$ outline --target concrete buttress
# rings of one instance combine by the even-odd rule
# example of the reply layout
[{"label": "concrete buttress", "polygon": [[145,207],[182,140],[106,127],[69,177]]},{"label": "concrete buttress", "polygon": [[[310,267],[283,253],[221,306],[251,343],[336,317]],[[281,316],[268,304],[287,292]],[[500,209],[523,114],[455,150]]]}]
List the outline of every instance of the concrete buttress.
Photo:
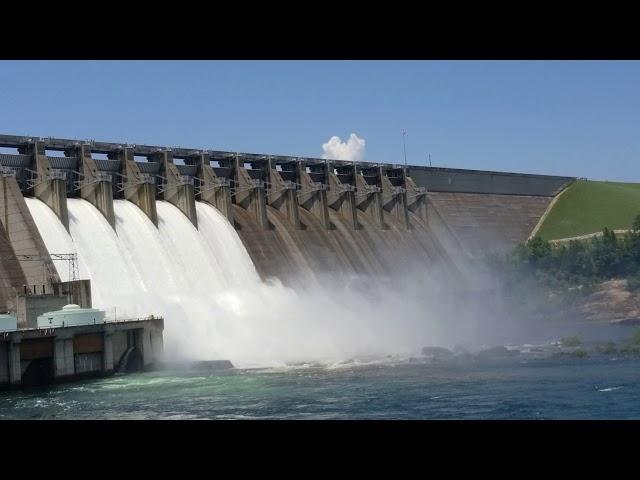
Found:
[{"label": "concrete buttress", "polygon": [[160,175],[164,177],[164,182],[163,189],[160,195],[162,199],[166,200],[175,206],[187,216],[193,225],[197,228],[197,217],[195,205],[195,198],[194,179],[188,176],[182,175],[173,161],[173,157],[170,151],[166,150],[157,153],[151,157],[161,164]]},{"label": "concrete buttress", "polygon": [[66,185],[66,172],[54,170],[51,166],[42,143],[38,141],[33,141],[26,145],[26,150],[32,157],[32,170],[36,172],[33,190],[34,196],[44,202],[54,211],[65,227],[69,232],[69,223],[67,207]]},{"label": "concrete buttress", "polygon": [[[250,212],[262,230],[269,230],[269,223],[266,213],[265,188],[264,178],[256,178],[252,177],[248,170],[242,166],[236,160],[235,173],[235,203]],[[262,176],[265,172],[260,172]]]},{"label": "concrete buttress", "polygon": [[329,217],[327,195],[327,191],[326,174],[327,168],[326,164],[311,167],[317,169],[322,169],[322,172],[317,172],[317,175],[325,179],[321,181],[315,181],[307,171],[305,166],[301,161],[297,165],[297,175],[300,185],[300,189],[298,193],[298,204],[302,207],[311,212],[320,222],[323,227],[328,230],[332,227]]},{"label": "concrete buttress", "polygon": [[222,176],[218,176],[210,163],[210,156],[206,154],[202,154],[195,160],[198,167],[197,176],[199,185],[196,190],[196,198],[201,201],[211,204],[215,207],[233,224],[233,212],[230,180]]},{"label": "concrete buttress", "polygon": [[99,210],[107,220],[115,231],[115,216],[113,204],[113,193],[112,176],[105,172],[100,171],[95,161],[91,156],[90,145],[87,144],[78,146],[77,155],[80,161],[79,165],[82,173],[81,184],[81,198],[87,200]]},{"label": "concrete buttress", "polygon": [[116,156],[121,162],[121,170],[123,177],[124,198],[130,201],[136,205],[145,213],[155,226],[158,226],[158,221],[156,203],[156,184],[155,179],[152,175],[141,172],[134,158],[134,150],[130,147],[124,147],[116,152]]}]

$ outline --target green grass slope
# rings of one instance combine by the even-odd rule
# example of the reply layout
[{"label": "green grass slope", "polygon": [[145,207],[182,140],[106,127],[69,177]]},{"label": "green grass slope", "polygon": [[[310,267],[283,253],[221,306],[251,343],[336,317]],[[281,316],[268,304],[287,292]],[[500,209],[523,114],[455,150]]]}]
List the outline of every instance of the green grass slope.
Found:
[{"label": "green grass slope", "polygon": [[640,184],[628,183],[602,182],[579,180],[571,185],[557,201],[538,232],[539,236],[548,240],[578,236],[598,232],[605,227],[612,229],[626,229],[630,228],[633,218],[640,213]]}]

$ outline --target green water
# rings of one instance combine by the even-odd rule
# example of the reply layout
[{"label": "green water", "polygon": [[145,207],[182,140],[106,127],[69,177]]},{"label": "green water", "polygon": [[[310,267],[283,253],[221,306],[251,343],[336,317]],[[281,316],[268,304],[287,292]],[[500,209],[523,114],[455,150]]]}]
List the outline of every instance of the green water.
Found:
[{"label": "green water", "polygon": [[305,366],[275,369],[238,369],[223,371],[162,371],[71,383],[40,389],[0,393],[0,419],[617,419],[640,418],[640,359],[609,356],[592,356],[587,358],[554,358],[534,360],[513,359],[506,362],[439,365],[413,361],[392,361],[363,365]]}]

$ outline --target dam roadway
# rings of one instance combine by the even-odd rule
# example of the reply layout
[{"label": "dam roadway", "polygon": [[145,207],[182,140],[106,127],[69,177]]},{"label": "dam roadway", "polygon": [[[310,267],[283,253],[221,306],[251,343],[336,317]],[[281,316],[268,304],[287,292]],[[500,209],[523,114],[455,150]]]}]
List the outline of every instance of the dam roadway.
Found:
[{"label": "dam roadway", "polygon": [[[552,198],[574,178],[364,162],[353,162],[301,157],[35,137],[1,135],[0,219],[3,224],[0,272],[0,303],[5,311],[15,309],[16,298],[27,285],[47,289],[60,282],[60,273],[49,256],[49,252],[23,197],[34,197],[48,205],[68,232],[70,223],[67,199],[84,199],[95,207],[117,233],[118,227],[113,200],[126,200],[137,206],[157,228],[159,220],[157,201],[165,201],[176,207],[198,229],[197,203],[202,202],[213,206],[234,226],[261,278],[277,277],[287,284],[325,272],[349,274],[376,274],[444,265],[450,271],[462,271],[467,258],[504,248],[526,239]],[[24,261],[29,255],[41,261]]]}]

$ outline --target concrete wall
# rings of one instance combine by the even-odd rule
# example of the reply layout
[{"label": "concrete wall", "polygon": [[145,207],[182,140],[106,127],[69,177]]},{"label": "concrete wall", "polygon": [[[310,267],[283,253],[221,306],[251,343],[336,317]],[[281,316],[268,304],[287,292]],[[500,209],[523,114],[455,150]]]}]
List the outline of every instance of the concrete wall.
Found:
[{"label": "concrete wall", "polygon": [[84,280],[78,280],[67,282],[62,282],[52,285],[52,290],[54,295],[63,296],[67,300],[67,304],[70,303],[76,304],[83,308],[92,308],[91,291],[91,287],[90,280],[86,279]]},{"label": "concrete wall", "polygon": [[525,241],[553,197],[531,196],[522,196],[441,192],[429,192],[427,214],[430,219],[438,217],[435,221],[443,222],[466,254],[475,257],[497,251],[504,251],[513,247],[519,242]]},{"label": "concrete wall", "polygon": [[103,370],[103,352],[96,352],[94,353],[75,354],[74,357],[75,374],[89,373],[94,372],[99,372]]},{"label": "concrete wall", "polygon": [[7,311],[15,311],[16,307],[15,298],[17,289],[27,284],[27,279],[15,254],[3,228],[0,232],[0,310]]},{"label": "concrete wall", "polygon": [[59,310],[69,303],[68,297],[64,296],[58,296],[49,294],[43,295],[19,295],[17,298],[17,316],[18,328],[33,328],[37,326],[37,317],[42,314],[51,311]]},{"label": "concrete wall", "polygon": [[54,375],[56,378],[71,377],[76,373],[74,359],[74,346],[73,337],[67,338],[54,338]]},{"label": "concrete wall", "polygon": [[[5,287],[0,295],[0,299],[3,303],[0,310],[15,310],[15,295],[22,290],[23,285],[50,285],[54,282],[58,282],[59,278],[41,236],[29,211],[17,181],[14,177],[0,176],[0,221],[2,228],[0,235],[0,251],[2,258],[0,265],[1,285]],[[28,260],[21,257],[26,255],[44,259],[42,260]]]},{"label": "concrete wall", "polygon": [[434,167],[409,166],[410,176],[418,186],[425,187],[430,191],[437,192],[483,193],[496,194],[540,196],[555,196],[564,186],[573,181],[574,177],[565,177],[516,173],[455,169]]}]

